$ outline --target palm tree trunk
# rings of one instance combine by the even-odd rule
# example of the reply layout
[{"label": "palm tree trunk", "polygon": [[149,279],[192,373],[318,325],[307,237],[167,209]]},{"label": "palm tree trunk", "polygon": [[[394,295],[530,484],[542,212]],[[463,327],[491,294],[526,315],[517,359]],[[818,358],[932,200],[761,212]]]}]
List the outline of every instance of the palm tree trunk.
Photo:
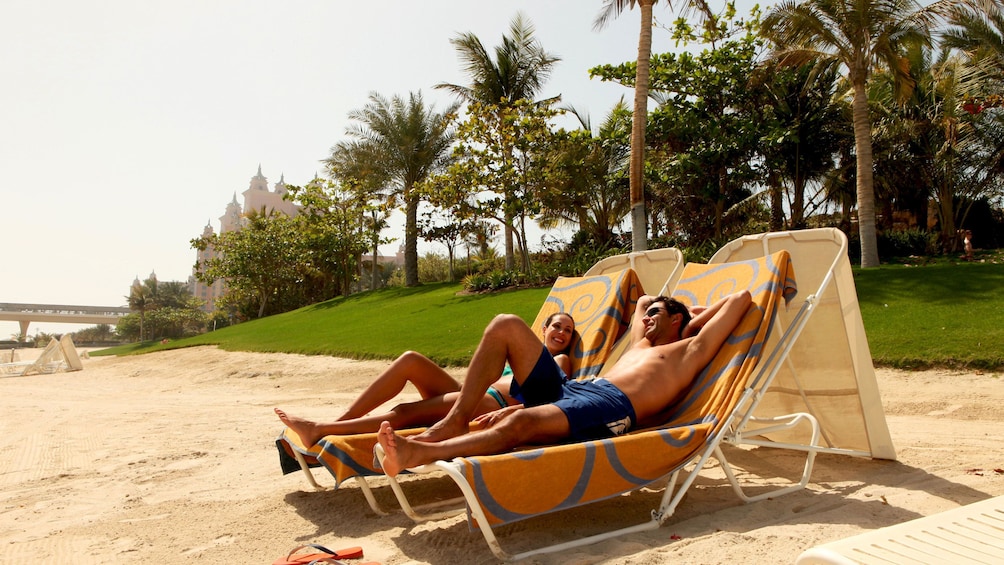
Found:
[{"label": "palm tree trunk", "polygon": [[857,174],[856,184],[858,215],[858,225],[861,254],[861,267],[876,267],[880,265],[877,247],[875,200],[873,177],[873,160],[871,134],[867,96],[864,80],[855,80],[852,111],[855,142]]},{"label": "palm tree trunk", "polygon": [[779,176],[772,166],[768,173],[768,186],[770,201],[770,220],[769,225],[770,231],[782,231],[784,217],[783,215],[782,192]]},{"label": "palm tree trunk", "polygon": [[417,226],[418,200],[412,193],[409,186],[405,193],[406,205],[405,250],[405,282],[406,286],[415,286],[419,285],[418,267],[417,263],[418,259],[417,248],[418,230]]},{"label": "palm tree trunk", "polygon": [[647,121],[647,106],[652,35],[653,7],[655,0],[640,0],[641,26],[639,37],[638,56],[636,72],[631,142],[630,173],[630,192],[632,227],[632,249],[637,252],[647,250],[647,231],[644,192],[644,165],[645,133]]}]

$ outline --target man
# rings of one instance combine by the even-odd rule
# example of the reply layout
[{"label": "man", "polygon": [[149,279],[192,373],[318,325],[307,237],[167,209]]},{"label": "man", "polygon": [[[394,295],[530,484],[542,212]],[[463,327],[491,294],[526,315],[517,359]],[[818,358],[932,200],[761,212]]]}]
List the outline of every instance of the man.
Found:
[{"label": "man", "polygon": [[[552,443],[566,439],[585,440],[620,435],[639,422],[648,422],[675,401],[713,357],[747,312],[751,294],[741,290],[706,308],[695,308],[693,314],[685,306],[672,298],[644,296],[638,301],[631,331],[632,345],[603,378],[585,382],[566,381],[546,351],[541,351],[540,341],[520,318],[501,314],[489,324],[471,362],[459,397],[445,418],[421,434],[408,439],[397,435],[388,421],[382,423],[377,437],[384,451],[383,472],[392,477],[407,468],[454,457],[500,453],[525,444]],[[515,376],[510,393],[523,401],[526,408],[487,415],[488,429],[468,434],[468,424],[477,404],[507,360]]]}]

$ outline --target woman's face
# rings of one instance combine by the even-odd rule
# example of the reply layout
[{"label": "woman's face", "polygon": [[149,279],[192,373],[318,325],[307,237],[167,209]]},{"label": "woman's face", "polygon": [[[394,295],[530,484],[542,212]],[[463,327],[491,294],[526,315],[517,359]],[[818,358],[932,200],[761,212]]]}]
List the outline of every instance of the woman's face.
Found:
[{"label": "woman's face", "polygon": [[545,326],[543,332],[543,342],[553,356],[563,352],[570,346],[574,331],[574,322],[570,316],[566,314],[558,314],[551,317],[549,322]]}]

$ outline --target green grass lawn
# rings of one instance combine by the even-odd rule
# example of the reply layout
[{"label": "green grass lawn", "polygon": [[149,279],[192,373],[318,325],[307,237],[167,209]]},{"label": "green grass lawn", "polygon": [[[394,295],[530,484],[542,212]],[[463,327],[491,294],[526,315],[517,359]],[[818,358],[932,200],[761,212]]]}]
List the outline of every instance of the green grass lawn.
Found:
[{"label": "green grass lawn", "polygon": [[[516,290],[490,294],[460,295],[460,284],[432,284],[414,288],[392,288],[335,299],[292,312],[241,324],[192,338],[161,344],[130,345],[93,353],[120,354],[208,344],[231,350],[331,355],[354,358],[393,358],[408,349],[422,352],[441,364],[460,366],[467,364],[486,324],[496,313],[514,313],[531,322],[548,292],[547,288]],[[1004,264],[998,255],[990,255],[986,262],[929,262],[923,266],[893,264],[874,269],[855,269],[854,274],[866,332],[875,364],[905,368],[949,367],[998,371],[1004,369]]]},{"label": "green grass lawn", "polygon": [[920,368],[934,366],[996,370],[1004,369],[1004,263],[996,262],[939,262],[922,266],[890,265],[874,269],[854,271],[862,315],[872,355],[876,364],[905,368]]}]

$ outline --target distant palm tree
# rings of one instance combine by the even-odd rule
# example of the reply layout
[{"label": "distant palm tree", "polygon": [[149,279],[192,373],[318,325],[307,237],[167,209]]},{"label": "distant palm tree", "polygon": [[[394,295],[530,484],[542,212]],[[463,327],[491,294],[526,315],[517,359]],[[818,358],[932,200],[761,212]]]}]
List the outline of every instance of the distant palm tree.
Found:
[{"label": "distant palm tree", "polygon": [[406,220],[405,231],[405,281],[408,286],[419,285],[417,243],[419,233],[417,219],[419,196],[413,188],[433,173],[446,167],[451,158],[450,150],[454,137],[451,119],[459,105],[452,105],[440,114],[425,105],[421,93],[412,93],[407,100],[396,96],[389,100],[376,93],[371,93],[369,102],[364,108],[350,112],[348,117],[358,123],[345,131],[352,140],[340,142],[331,149],[332,157],[326,160],[335,175],[339,174],[338,164],[344,164],[345,158],[367,159],[391,185],[395,196],[399,194],[405,205]]},{"label": "distant palm tree", "polygon": [[145,329],[145,314],[153,305],[153,294],[149,285],[141,283],[137,279],[130,289],[130,294],[126,297],[130,310],[140,313],[140,342],[144,341]]},{"label": "distant palm tree", "polygon": [[[522,14],[518,13],[511,22],[508,34],[502,38],[502,43],[494,48],[494,56],[474,33],[464,33],[451,40],[462,61],[464,70],[471,79],[471,84],[467,86],[445,83],[436,84],[434,88],[448,90],[465,102],[478,102],[488,106],[510,107],[523,100],[544,104],[555,102],[560,96],[539,101],[535,100],[559,58],[545,51],[534,35],[535,27]],[[514,262],[513,217],[505,217],[506,267],[512,269]]]},{"label": "distant palm tree", "polygon": [[[641,13],[641,22],[636,73],[631,143],[630,172],[630,195],[632,222],[632,250],[643,251],[647,248],[647,227],[645,207],[643,178],[644,168],[645,134],[647,122],[649,87],[649,68],[650,64],[653,18],[652,9],[657,0],[604,0],[604,5],[594,22],[594,29],[602,29],[611,17],[621,14],[624,10],[638,5]],[[684,17],[688,11],[696,10],[709,19],[713,13],[705,0],[684,0]]]},{"label": "distant palm tree", "polygon": [[761,22],[761,33],[777,45],[772,57],[782,62],[799,65],[815,59],[820,61],[837,60],[846,68],[853,92],[852,109],[856,159],[856,191],[862,268],[880,265],[877,246],[872,144],[867,87],[874,69],[881,66],[889,70],[897,79],[899,95],[908,95],[915,83],[909,74],[909,67],[902,55],[902,46],[907,42],[929,42],[929,25],[916,0],[785,0],[770,11]]}]

